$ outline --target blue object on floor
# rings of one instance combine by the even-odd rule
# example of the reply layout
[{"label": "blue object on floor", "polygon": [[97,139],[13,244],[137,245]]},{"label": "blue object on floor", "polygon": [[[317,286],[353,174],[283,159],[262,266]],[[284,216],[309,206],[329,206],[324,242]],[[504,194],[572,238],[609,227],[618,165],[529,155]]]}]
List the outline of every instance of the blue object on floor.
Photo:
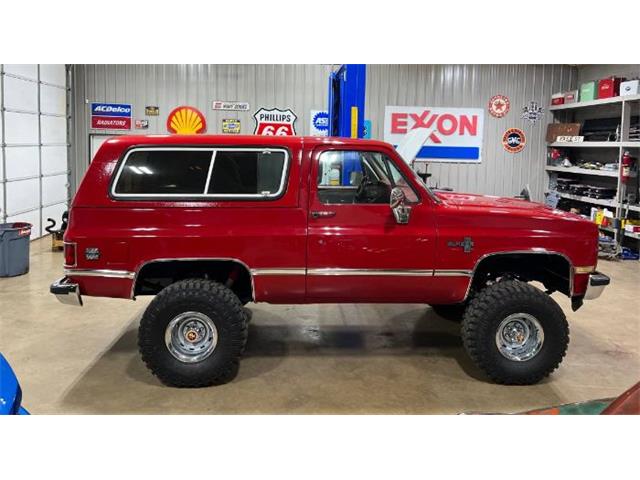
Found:
[{"label": "blue object on floor", "polygon": [[17,379],[12,369],[4,356],[0,353],[0,415],[29,415],[28,411],[21,406],[22,392]]}]

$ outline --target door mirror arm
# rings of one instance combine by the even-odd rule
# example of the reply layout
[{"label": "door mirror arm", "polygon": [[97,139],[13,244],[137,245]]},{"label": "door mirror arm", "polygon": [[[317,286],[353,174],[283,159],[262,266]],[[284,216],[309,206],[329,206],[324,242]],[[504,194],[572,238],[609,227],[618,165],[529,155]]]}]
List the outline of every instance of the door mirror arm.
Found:
[{"label": "door mirror arm", "polygon": [[411,207],[406,205],[406,196],[403,190],[399,187],[395,187],[391,190],[390,197],[390,207],[392,211],[397,224],[406,224],[409,222]]}]

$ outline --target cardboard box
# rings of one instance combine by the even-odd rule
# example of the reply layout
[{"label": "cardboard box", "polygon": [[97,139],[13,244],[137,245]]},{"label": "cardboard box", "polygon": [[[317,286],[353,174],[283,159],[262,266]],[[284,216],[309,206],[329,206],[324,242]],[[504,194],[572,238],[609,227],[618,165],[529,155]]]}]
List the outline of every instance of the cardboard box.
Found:
[{"label": "cardboard box", "polygon": [[549,144],[555,142],[558,136],[579,136],[581,124],[577,123],[552,123],[547,126],[546,140]]},{"label": "cardboard box", "polygon": [[608,78],[602,79],[598,82],[598,99],[608,98],[615,97],[619,95],[620,88],[620,84],[623,79],[613,76]]},{"label": "cardboard box", "polygon": [[564,93],[564,102],[565,104],[574,103],[578,101],[578,90],[573,90]]},{"label": "cardboard box", "polygon": [[620,83],[620,96],[632,95],[636,95],[640,94],[640,80],[636,79],[637,80],[631,80],[625,81]]},{"label": "cardboard box", "polygon": [[580,101],[588,101],[597,99],[597,81],[590,81],[582,84],[581,83],[579,97]]},{"label": "cardboard box", "polygon": [[551,105],[559,105],[564,104],[564,94],[562,93],[555,93],[557,94],[552,94],[551,99]]}]

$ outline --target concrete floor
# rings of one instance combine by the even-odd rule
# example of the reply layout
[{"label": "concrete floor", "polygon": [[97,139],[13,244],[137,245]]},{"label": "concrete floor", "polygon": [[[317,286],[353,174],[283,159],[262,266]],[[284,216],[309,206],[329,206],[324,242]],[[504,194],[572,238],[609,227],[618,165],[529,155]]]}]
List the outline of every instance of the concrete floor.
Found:
[{"label": "concrete floor", "polygon": [[293,306],[249,305],[253,313],[248,346],[237,379],[228,385],[204,389],[188,390],[163,387],[149,372],[139,358],[136,343],[137,323],[150,298],[134,301],[87,298],[83,308],[62,305],[48,292],[49,284],[61,274],[62,254],[51,252],[49,237],[31,243],[31,272],[25,276],[0,280],[0,351],[9,359],[23,386],[25,406],[33,413],[372,413],[407,413],[510,412],[617,395],[640,379],[640,262],[601,262],[599,269],[612,277],[612,284],[598,301],[589,302],[577,313],[571,312],[566,297],[554,295],[567,314],[571,328],[571,345],[562,366],[549,378],[536,386],[510,387],[489,384],[464,355],[456,324],[441,319],[424,305],[323,305]]}]

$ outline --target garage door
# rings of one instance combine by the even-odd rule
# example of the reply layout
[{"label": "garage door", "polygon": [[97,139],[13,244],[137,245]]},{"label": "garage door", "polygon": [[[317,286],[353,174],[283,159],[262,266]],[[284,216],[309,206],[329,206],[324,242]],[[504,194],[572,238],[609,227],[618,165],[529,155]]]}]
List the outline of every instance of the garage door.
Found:
[{"label": "garage door", "polygon": [[0,71],[0,129],[2,137],[2,147],[0,169],[0,218],[2,222],[25,221],[33,224],[32,239],[46,234],[47,218],[54,218],[59,226],[62,213],[67,209],[68,195],[67,100],[67,78],[65,65],[31,65],[3,64]]}]

